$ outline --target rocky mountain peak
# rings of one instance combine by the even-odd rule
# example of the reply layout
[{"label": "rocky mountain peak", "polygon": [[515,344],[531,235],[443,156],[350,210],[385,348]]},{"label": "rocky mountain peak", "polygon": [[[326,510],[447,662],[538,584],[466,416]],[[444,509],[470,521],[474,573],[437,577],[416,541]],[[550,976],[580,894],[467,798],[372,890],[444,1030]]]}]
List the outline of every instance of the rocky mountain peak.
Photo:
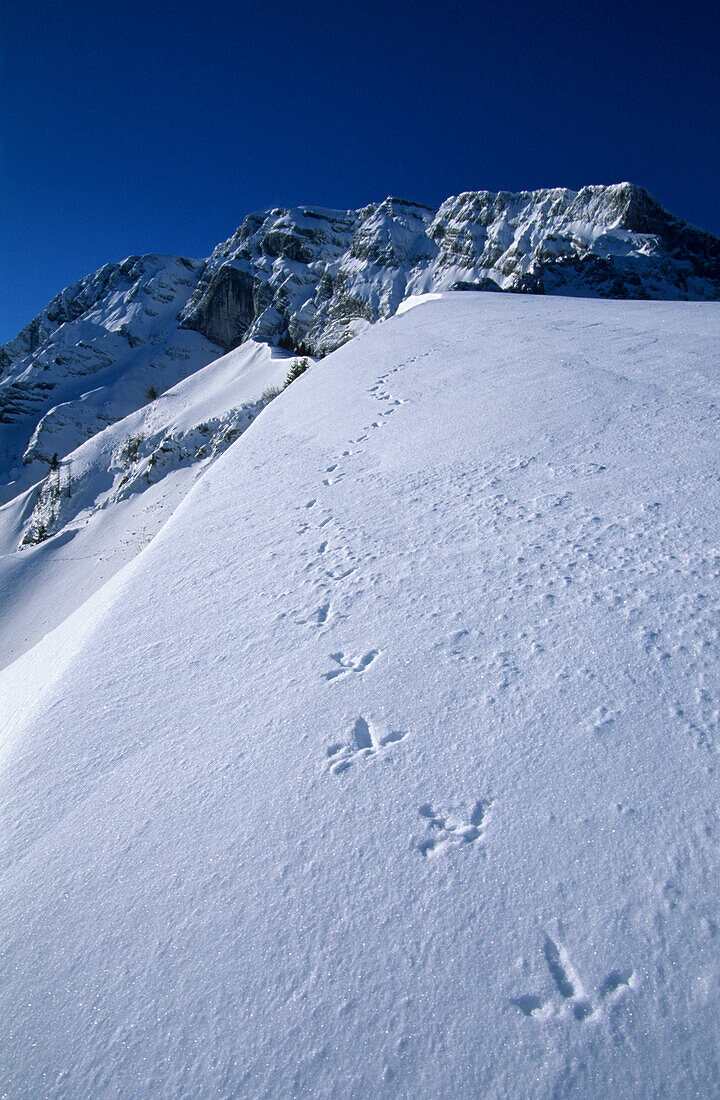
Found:
[{"label": "rocky mountain peak", "polygon": [[205,261],[141,255],[105,266],[62,291],[15,339],[0,349],[0,423],[25,426],[5,435],[5,450],[28,461],[48,450],[40,441],[48,422],[63,421],[65,434],[91,432],[142,405],[147,393],[164,391],[224,352],[250,339],[318,358],[337,348],[369,324],[392,315],[405,298],[419,293],[457,289],[625,298],[720,299],[720,240],[673,217],[642,187],[629,183],[585,187],[577,192],[559,187],[517,192],[471,191],[448,198],[437,209],[394,196],[353,211],[301,206],[252,213]]}]

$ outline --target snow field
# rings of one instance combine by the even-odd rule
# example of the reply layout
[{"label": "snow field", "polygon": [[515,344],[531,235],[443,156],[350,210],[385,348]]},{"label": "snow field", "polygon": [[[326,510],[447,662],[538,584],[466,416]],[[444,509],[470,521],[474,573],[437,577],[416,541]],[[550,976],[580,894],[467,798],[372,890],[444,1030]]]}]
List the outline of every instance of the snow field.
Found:
[{"label": "snow field", "polygon": [[[373,328],[314,367],[271,405],[202,477],[151,543],[84,606],[0,675],[4,690],[22,684],[27,700],[12,707],[1,746],[3,961],[0,1083],[8,1095],[497,1096],[713,1095],[718,1077],[718,615],[720,604],[717,456],[717,306],[588,301],[449,294]],[[62,674],[47,684],[48,662],[64,652]]]}]

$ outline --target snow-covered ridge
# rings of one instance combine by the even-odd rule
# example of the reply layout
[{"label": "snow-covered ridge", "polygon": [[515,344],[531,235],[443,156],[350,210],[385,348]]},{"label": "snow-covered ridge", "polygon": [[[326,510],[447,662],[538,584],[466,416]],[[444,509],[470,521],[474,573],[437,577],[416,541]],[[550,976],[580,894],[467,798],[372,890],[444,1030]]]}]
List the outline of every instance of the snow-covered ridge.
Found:
[{"label": "snow-covered ridge", "polygon": [[[61,292],[15,339],[0,349],[0,422],[13,422],[32,411],[50,391],[57,397],[58,377],[98,375],[108,365],[140,358],[129,353],[150,344],[155,354],[144,357],[147,375],[157,372],[161,338],[177,343],[177,318],[182,329],[195,330],[226,351],[248,337],[321,356],[346,341],[364,324],[393,314],[404,297],[419,292],[463,287],[624,298],[713,299],[720,297],[720,240],[674,218],[642,188],[627,184],[587,187],[578,192],[560,188],[514,193],[469,192],[447,199],[438,210],[392,197],[354,212],[305,207],[250,214],[230,239],[218,245],[206,262],[146,256],[110,264]],[[31,385],[36,372],[43,371],[42,384]]]},{"label": "snow-covered ridge", "polygon": [[[65,289],[12,341],[0,350],[0,475],[23,485],[46,469],[54,453],[62,457],[109,424],[119,420],[216,358],[219,349],[200,334],[178,329],[177,317],[196,285],[204,264],[197,261],[146,255],[108,266]],[[0,489],[0,502],[15,494],[13,490]],[[19,470],[20,465],[32,466],[31,472]]]},{"label": "snow-covered ridge", "polygon": [[[199,477],[246,430],[266,404],[269,396],[284,385],[291,360],[286,352],[250,341],[191,375],[148,404],[104,428],[47,469],[39,480],[0,507],[0,605],[4,609],[0,626],[0,668],[73,611],[154,537]],[[73,573],[78,560],[86,567]]]},{"label": "snow-covered ridge", "polygon": [[[437,210],[393,197],[358,210],[336,211],[306,206],[253,214],[204,261],[149,255],[109,264],[64,290],[12,341],[0,349],[0,504],[15,502],[13,544],[28,545],[41,533],[58,533],[62,518],[78,512],[48,473],[62,462],[66,479],[87,466],[85,455],[94,453],[93,485],[111,480],[112,462],[101,472],[96,464],[109,454],[104,445],[87,450],[87,443],[112,436],[125,441],[137,435],[136,423],[151,408],[154,421],[169,405],[155,400],[240,345],[265,346],[321,358],[376,321],[390,317],[416,296],[459,290],[498,290],[597,297],[717,299],[720,295],[720,241],[671,217],[644,189],[628,184],[571,190],[553,189],[515,193],[468,192],[446,200]],[[180,436],[170,422],[158,426],[140,450],[156,475],[169,453],[207,457],[203,446],[195,447],[195,428],[207,421],[199,414]],[[215,415],[211,455],[227,440],[226,429],[247,415],[234,403]],[[264,388],[279,382],[273,369],[253,372],[253,392],[243,391],[243,409],[256,405]]]}]

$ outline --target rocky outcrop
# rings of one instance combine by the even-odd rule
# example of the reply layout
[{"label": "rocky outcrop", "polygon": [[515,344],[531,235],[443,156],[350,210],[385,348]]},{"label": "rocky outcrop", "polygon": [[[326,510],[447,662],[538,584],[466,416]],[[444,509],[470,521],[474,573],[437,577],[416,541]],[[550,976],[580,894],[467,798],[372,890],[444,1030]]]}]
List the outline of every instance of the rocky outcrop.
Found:
[{"label": "rocky outcrop", "polygon": [[247,271],[240,270],[228,264],[221,266],[203,283],[201,292],[194,303],[192,312],[185,320],[185,327],[197,329],[227,351],[240,343],[260,311],[259,301],[262,284]]},{"label": "rocky outcrop", "polygon": [[228,240],[218,245],[206,262],[145,255],[110,264],[61,292],[15,339],[0,349],[0,424],[28,426],[12,443],[14,457],[36,462],[58,449],[79,444],[93,425],[109,424],[143,404],[149,392],[161,392],[229,349],[249,339],[320,357],[340,346],[367,325],[392,315],[407,296],[432,290],[489,290],[628,298],[720,299],[720,240],[673,217],[646,191],[631,184],[585,187],[578,192],[558,188],[514,193],[468,192],[446,200],[437,210],[396,197],[345,212],[305,206],[250,214]]},{"label": "rocky outcrop", "polygon": [[609,187],[588,187],[578,192],[559,189],[514,193],[469,192],[448,200],[437,210],[395,198],[355,211],[337,212],[304,208],[249,215],[234,236],[215,250],[179,322],[230,348],[245,338],[268,340],[301,352],[322,356],[351,337],[363,325],[391,315],[407,295],[428,290],[497,288],[505,291],[644,298],[720,298],[720,240],[675,219],[641,187],[623,184]]}]

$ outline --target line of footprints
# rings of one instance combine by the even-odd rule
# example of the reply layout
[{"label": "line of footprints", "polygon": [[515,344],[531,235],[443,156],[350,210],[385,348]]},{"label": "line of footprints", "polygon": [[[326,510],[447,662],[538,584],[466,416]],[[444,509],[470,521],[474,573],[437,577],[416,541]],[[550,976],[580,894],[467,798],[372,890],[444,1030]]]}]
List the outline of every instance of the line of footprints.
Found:
[{"label": "line of footprints", "polygon": [[[295,622],[313,628],[329,626],[335,614],[329,587],[350,577],[356,570],[356,562],[348,547],[331,547],[331,539],[321,536],[316,558],[307,564],[306,571],[315,577],[313,587],[323,600],[309,615],[306,609],[296,611],[293,617]],[[359,437],[350,441],[349,447],[333,462],[325,468],[322,486],[328,490],[347,476],[341,468],[342,460],[359,453],[358,445],[368,439],[371,431],[380,428],[398,407],[405,403],[404,399],[396,397],[387,390],[385,384],[390,375],[401,369],[396,367],[378,380],[368,391],[368,395],[385,404],[377,419],[363,429]],[[377,655],[377,651],[371,650],[368,654],[355,657],[339,653],[329,655],[339,666],[323,674],[324,678],[329,680],[354,672],[363,672]],[[333,522],[332,514],[327,510],[315,524],[311,518],[320,502],[318,497],[311,497],[302,507],[301,512],[309,515],[300,522],[299,534],[314,530],[319,532]]]},{"label": "line of footprints", "polygon": [[[632,969],[612,970],[603,981],[596,999],[588,997],[564,947],[546,934],[543,943],[543,957],[556,991],[559,1004],[553,998],[545,1001],[535,994],[527,994],[511,999],[510,1003],[526,1017],[536,1021],[567,1017],[579,1022],[596,1018],[620,1000],[637,982]],[[424,859],[433,859],[445,852],[473,845],[483,840],[492,805],[492,801],[478,799],[469,811],[437,811],[429,802],[420,806],[418,812],[424,826],[424,834],[414,839],[412,847]],[[325,754],[326,770],[338,777],[359,763],[384,754],[408,738],[407,731],[382,728],[361,715],[355,720],[346,740],[327,745]],[[382,655],[374,648],[360,654],[351,654],[340,651],[329,654],[332,665],[321,675],[327,682],[335,682],[361,675]],[[371,396],[389,405],[353,442],[353,446],[365,441],[371,430],[379,428],[403,401],[390,393],[385,386],[388,376],[401,368],[396,367],[376,382],[368,391]],[[326,625],[332,602],[327,598],[309,618],[295,620],[315,627]],[[335,568],[326,570],[325,575],[328,580],[341,581],[353,572],[353,567],[340,561]],[[322,484],[328,489],[346,475],[338,469],[339,461],[327,466]],[[328,541],[323,541],[317,549],[321,557],[327,553]],[[323,529],[333,518],[327,513],[317,526]],[[304,507],[310,511],[319,501],[313,497]],[[308,531],[310,524],[304,523],[300,532]],[[349,457],[353,452],[347,449],[341,457]]]},{"label": "line of footprints", "polygon": [[[468,813],[435,811],[430,804],[424,804],[418,809],[426,832],[412,845],[423,858],[434,857],[447,850],[473,844],[482,838],[490,803],[478,800]],[[361,715],[355,720],[345,740],[328,745],[325,751],[326,770],[338,777],[359,763],[385,754],[407,738],[407,732],[378,726]],[[341,582],[354,571],[351,552],[346,548],[338,552],[344,557],[331,565],[328,551],[330,540],[323,538],[318,548],[318,560],[310,566],[311,571],[320,567],[323,579],[314,585],[324,600],[311,615],[300,611],[295,621],[315,628],[328,626],[333,607],[327,582]],[[329,654],[330,666],[320,675],[328,682],[347,680],[366,672],[382,654],[374,648],[358,654],[339,651]],[[354,447],[367,440],[372,431],[381,427],[405,400],[390,393],[386,381],[401,368],[395,367],[376,381],[367,392],[384,406],[379,415],[349,445]],[[327,490],[346,476],[340,467],[342,460],[357,452],[345,450],[340,457],[326,468],[323,485]],[[302,535],[315,526],[319,530],[332,522],[332,514],[326,513],[316,526],[304,519],[299,527]],[[320,501],[314,496],[305,503],[303,511],[312,513]]]}]

